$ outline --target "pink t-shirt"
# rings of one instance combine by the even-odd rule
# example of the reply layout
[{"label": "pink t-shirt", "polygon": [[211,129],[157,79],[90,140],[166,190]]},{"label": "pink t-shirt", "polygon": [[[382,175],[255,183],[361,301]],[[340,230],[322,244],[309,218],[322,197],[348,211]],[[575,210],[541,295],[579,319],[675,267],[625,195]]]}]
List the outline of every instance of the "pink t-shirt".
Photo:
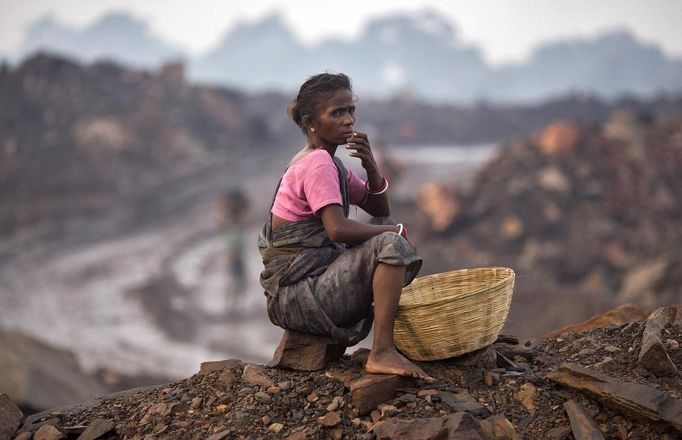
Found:
[{"label": "pink t-shirt", "polygon": [[[330,154],[324,150],[315,150],[304,156],[288,168],[283,177],[274,202],[271,212],[281,218],[291,221],[297,221],[316,215],[321,208],[331,204],[342,204],[339,178],[337,168]],[[364,181],[355,173],[347,168],[347,175],[349,199],[350,204],[356,204],[363,200],[367,194]]]}]

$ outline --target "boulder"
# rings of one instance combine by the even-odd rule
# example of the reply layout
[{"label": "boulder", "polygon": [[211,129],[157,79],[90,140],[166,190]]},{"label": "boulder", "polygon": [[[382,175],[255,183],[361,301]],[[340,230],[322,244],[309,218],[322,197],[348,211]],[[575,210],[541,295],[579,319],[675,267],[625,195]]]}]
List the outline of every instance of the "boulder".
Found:
[{"label": "boulder", "polygon": [[6,394],[0,394],[0,439],[8,439],[13,438],[13,436],[19,428],[23,415],[22,411],[17,406]]}]

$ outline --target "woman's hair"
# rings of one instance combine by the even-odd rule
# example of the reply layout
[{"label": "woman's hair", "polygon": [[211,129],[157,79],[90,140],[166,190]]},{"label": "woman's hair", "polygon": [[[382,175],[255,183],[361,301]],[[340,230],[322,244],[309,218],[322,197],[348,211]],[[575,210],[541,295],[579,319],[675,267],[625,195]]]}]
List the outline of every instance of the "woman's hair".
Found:
[{"label": "woman's hair", "polygon": [[337,90],[348,90],[352,92],[352,86],[350,78],[346,75],[341,73],[336,74],[328,73],[323,73],[312,76],[301,85],[297,97],[291,100],[287,107],[287,112],[296,124],[302,129],[303,133],[307,135],[306,128],[303,123],[304,117],[308,116],[308,120],[311,121],[317,118],[320,105],[324,100],[329,99]]}]

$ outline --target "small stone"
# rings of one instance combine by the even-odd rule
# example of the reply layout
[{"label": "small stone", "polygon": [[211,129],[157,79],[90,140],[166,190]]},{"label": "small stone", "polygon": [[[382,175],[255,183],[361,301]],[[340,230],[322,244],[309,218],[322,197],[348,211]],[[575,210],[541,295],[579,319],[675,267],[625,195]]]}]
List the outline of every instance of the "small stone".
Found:
[{"label": "small stone", "polygon": [[265,416],[261,417],[262,422],[264,425],[268,425],[271,421],[271,418],[267,415],[263,415]]},{"label": "small stone", "polygon": [[674,339],[666,339],[666,343],[671,350],[676,350],[680,348],[680,345],[678,341]]},{"label": "small stone", "polygon": [[352,361],[358,364],[360,364],[364,367],[371,352],[369,349],[365,348],[361,348],[353,352],[351,356]]},{"label": "small stone", "polygon": [[522,385],[518,391],[515,396],[517,400],[519,400],[528,411],[529,413],[534,414],[535,412],[535,407],[534,400],[536,395],[537,389],[532,383],[528,382]]},{"label": "small stone", "polygon": [[309,402],[316,402],[319,398],[318,394],[314,391],[310,393],[306,398]]},{"label": "small stone", "polygon": [[285,426],[281,423],[272,423],[274,424],[270,425],[268,429],[273,432],[277,433],[281,431],[284,427]]},{"label": "small stone", "polygon": [[216,406],[216,410],[220,413],[225,413],[229,412],[229,408],[227,405],[223,404]]},{"label": "small stone", "polygon": [[351,420],[352,425],[355,426],[359,426],[361,422],[361,419],[356,417]]},{"label": "small stone", "polygon": [[516,433],[513,424],[502,414],[496,414],[480,422],[481,429],[495,440],[519,440],[520,437]]},{"label": "small stone", "polygon": [[331,440],[342,440],[343,436],[343,428],[338,427],[340,428],[335,428],[328,431],[328,435]]},{"label": "small stone", "polygon": [[55,427],[51,425],[42,425],[37,431],[34,435],[34,440],[61,440],[67,437]]},{"label": "small stone", "polygon": [[275,385],[272,379],[269,378],[264,371],[264,369],[254,364],[247,364],[244,368],[242,376],[242,380],[252,385],[258,385],[268,387],[274,386]]},{"label": "small stone", "polygon": [[201,363],[200,370],[198,374],[200,376],[204,376],[216,371],[222,370],[236,365],[240,365],[241,361],[236,359],[227,359],[229,360],[214,361],[210,361]]},{"label": "small stone", "polygon": [[577,352],[578,356],[582,356],[589,355],[595,353],[595,350],[591,348],[582,348],[578,353]]},{"label": "small stone", "polygon": [[269,394],[273,394],[281,392],[281,388],[277,386],[271,386],[273,387],[268,387],[266,391]]},{"label": "small stone", "polygon": [[605,348],[606,351],[610,353],[614,353],[622,351],[620,348],[613,345],[607,345]]},{"label": "small stone", "polygon": [[336,412],[330,412],[321,417],[318,418],[318,423],[326,427],[333,427],[341,423],[341,417],[339,413],[335,411]]},{"label": "small stone", "polygon": [[268,394],[264,392],[260,392],[260,391],[256,393],[255,392],[254,398],[259,401],[262,402],[268,402],[272,400],[272,397]]},{"label": "small stone", "polygon": [[[114,421],[105,419],[98,418],[89,423],[87,427],[84,432],[82,432],[78,438],[78,440],[94,440],[102,436],[112,430],[115,426]],[[160,430],[155,429],[155,433]]]},{"label": "small stone", "polygon": [[306,429],[299,431],[292,434],[285,438],[285,440],[306,440],[307,436],[306,433]]},{"label": "small stone", "polygon": [[251,388],[249,387],[245,387],[241,389],[240,389],[238,393],[239,395],[243,396],[247,395],[255,393],[253,392],[255,391]]},{"label": "small stone", "polygon": [[486,371],[484,375],[484,382],[487,386],[491,386],[498,382],[500,378],[500,376],[498,373],[490,371]]},{"label": "small stone", "polygon": [[427,396],[434,396],[438,394],[438,390],[434,389],[428,389],[424,390],[419,390],[417,394],[418,397],[424,398]]},{"label": "small stone", "polygon": [[232,433],[232,431],[228,429],[226,429],[216,433],[214,433],[206,440],[224,440],[228,438]]},{"label": "small stone", "polygon": [[284,382],[279,382],[277,385],[280,389],[284,391],[288,391],[291,387],[291,382],[289,381],[282,381]]},{"label": "small stone", "polygon": [[337,410],[341,405],[342,407],[343,397],[339,396],[335,396],[330,404],[326,408],[328,412]]},{"label": "small stone", "polygon": [[233,372],[229,370],[226,369],[221,373],[219,377],[219,381],[226,385],[231,385],[237,382],[237,378]]},{"label": "small stone", "polygon": [[398,415],[400,411],[394,406],[390,405],[381,405],[380,408],[380,419],[384,419]]},{"label": "small stone", "polygon": [[562,426],[556,427],[551,429],[546,432],[546,435],[549,440],[567,440],[572,432],[570,426]]},{"label": "small stone", "polygon": [[238,424],[242,424],[248,421],[249,417],[249,414],[244,412],[239,411],[235,411],[234,414],[234,418],[236,423]]},{"label": "small stone", "polygon": [[197,408],[201,407],[203,400],[201,397],[194,397],[191,402],[190,408],[194,410],[199,409]]},{"label": "small stone", "polygon": [[375,423],[379,421],[381,417],[381,414],[379,410],[374,410],[370,412],[370,417],[373,423]]}]

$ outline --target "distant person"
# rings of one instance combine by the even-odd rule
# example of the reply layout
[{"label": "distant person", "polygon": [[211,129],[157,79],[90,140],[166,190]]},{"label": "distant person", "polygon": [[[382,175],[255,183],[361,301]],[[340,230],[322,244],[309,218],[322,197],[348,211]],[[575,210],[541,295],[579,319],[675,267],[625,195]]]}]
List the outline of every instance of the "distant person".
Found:
[{"label": "distant person", "polygon": [[221,202],[222,217],[221,221],[225,245],[226,269],[228,281],[226,284],[227,312],[235,312],[244,296],[246,287],[246,270],[244,258],[244,238],[245,232],[243,222],[249,203],[242,190],[237,187],[223,194]]},{"label": "distant person", "polygon": [[[306,136],[306,145],[293,157],[278,186],[267,220],[259,237],[258,244],[265,267],[259,279],[266,292],[268,314],[272,322],[281,327],[305,333],[326,335],[349,347],[366,338],[374,322],[374,341],[365,369],[372,373],[395,374],[430,380],[424,371],[399,353],[393,342],[393,329],[402,287],[412,281],[423,263],[409,238],[405,227],[388,219],[390,212],[388,194],[389,182],[382,175],[374,158],[367,135],[355,129],[355,106],[350,79],[346,75],[325,73],[311,77],[301,86],[297,97],[289,103],[289,114]],[[351,156],[359,159],[367,175],[366,181],[350,170],[335,156],[338,145],[345,145]],[[349,204],[354,204],[376,218],[369,225],[348,219]]]}]

